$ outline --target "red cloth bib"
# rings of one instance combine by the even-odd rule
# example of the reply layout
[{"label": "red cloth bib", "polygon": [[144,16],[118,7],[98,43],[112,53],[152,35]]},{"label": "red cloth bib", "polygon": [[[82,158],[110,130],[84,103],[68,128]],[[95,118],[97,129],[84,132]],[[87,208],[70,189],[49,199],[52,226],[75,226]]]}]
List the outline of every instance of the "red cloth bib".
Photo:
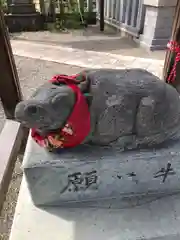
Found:
[{"label": "red cloth bib", "polygon": [[42,136],[34,129],[31,130],[31,135],[34,140],[41,146],[47,148],[51,150],[55,148],[71,148],[76,146],[82,143],[88,135],[90,132],[91,127],[90,116],[89,108],[85,98],[81,92],[77,84],[76,75],[74,76],[69,76],[59,75],[54,77],[51,81],[53,85],[53,83],[58,84],[65,83],[69,87],[72,89],[76,96],[76,102],[74,106],[73,110],[67,121],[65,125],[62,129],[58,129],[56,133],[49,133],[46,137]]}]

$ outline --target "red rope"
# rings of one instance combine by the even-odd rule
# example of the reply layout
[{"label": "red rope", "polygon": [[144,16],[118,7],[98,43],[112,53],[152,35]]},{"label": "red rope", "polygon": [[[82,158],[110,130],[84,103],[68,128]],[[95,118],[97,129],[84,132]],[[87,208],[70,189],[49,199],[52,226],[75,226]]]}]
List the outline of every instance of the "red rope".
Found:
[{"label": "red rope", "polygon": [[168,78],[168,82],[170,83],[171,81],[171,83],[175,81],[176,77],[176,73],[177,63],[180,62],[180,44],[175,41],[170,41],[167,46],[169,49],[171,51],[176,53],[176,56],[174,64],[172,69]]},{"label": "red rope", "polygon": [[50,81],[50,82],[55,83],[65,82],[66,84],[66,82],[74,84],[79,84],[81,81],[85,81],[86,78],[85,75],[82,75],[82,80],[80,81],[76,79],[79,75],[80,74],[75,74],[77,75],[66,76],[68,75],[55,75]]}]

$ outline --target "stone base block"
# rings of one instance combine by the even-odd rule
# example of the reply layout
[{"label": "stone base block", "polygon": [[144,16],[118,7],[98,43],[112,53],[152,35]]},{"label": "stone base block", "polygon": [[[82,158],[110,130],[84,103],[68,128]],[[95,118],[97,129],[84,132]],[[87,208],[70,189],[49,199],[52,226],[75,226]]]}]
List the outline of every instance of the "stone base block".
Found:
[{"label": "stone base block", "polygon": [[9,12],[12,14],[31,14],[36,13],[35,5],[33,4],[11,4],[9,7]]},{"label": "stone base block", "polygon": [[161,7],[153,6],[145,6],[146,10],[144,27],[143,34],[140,38],[141,43],[146,46],[150,49],[157,50],[162,50],[166,49],[167,44],[171,37],[172,28],[174,15],[175,13],[175,7],[169,6],[159,6]]},{"label": "stone base block", "polygon": [[11,0],[11,4],[17,5],[24,4],[22,5],[27,4],[33,4],[32,1],[33,0]]},{"label": "stone base block", "polygon": [[38,13],[34,13],[36,14],[11,14],[5,15],[5,20],[7,25],[9,29],[9,32],[13,32],[30,31],[36,31],[43,30],[44,28],[44,22],[43,17]]},{"label": "stone base block", "polygon": [[33,141],[29,138],[28,144],[23,164],[23,169],[34,204],[40,206],[57,206],[55,205],[83,206],[90,205],[95,206],[98,200],[100,205],[112,199],[130,199],[133,197],[149,197],[166,195],[179,192],[180,190],[180,165],[179,156],[180,158],[179,140],[165,144],[157,149],[141,150],[122,152],[118,151],[118,149],[87,146],[82,146],[69,150],[62,150],[58,153],[49,153],[44,149],[40,147]]},{"label": "stone base block", "polygon": [[167,48],[167,44],[169,40],[170,39],[165,38],[155,39],[150,40],[146,38],[142,35],[141,35],[138,41],[138,42],[140,45],[141,46],[147,49],[148,50],[152,51],[161,50],[166,50]]}]

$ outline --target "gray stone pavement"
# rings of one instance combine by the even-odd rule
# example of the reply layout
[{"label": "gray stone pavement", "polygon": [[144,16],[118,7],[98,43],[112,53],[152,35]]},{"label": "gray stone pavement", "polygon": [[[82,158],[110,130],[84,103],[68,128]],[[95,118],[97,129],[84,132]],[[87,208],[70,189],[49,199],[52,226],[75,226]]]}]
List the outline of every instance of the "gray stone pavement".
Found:
[{"label": "gray stone pavement", "polygon": [[101,52],[105,52],[123,55],[126,56],[130,56],[156,59],[163,60],[165,55],[165,51],[159,51],[151,52],[147,51],[141,47],[139,47],[139,44],[132,40],[132,38],[125,36],[121,36],[120,32],[110,27],[105,26],[105,30],[103,33],[99,31],[99,25],[95,26],[90,26],[84,30],[76,30],[66,33],[53,33],[48,31],[32,33],[33,32],[25,32],[13,34],[11,36],[12,39],[21,40],[26,40],[38,43],[43,43],[53,45],[61,45],[65,47],[70,47],[75,48],[81,50],[88,50]]},{"label": "gray stone pavement", "polygon": [[61,73],[74,74],[83,69],[79,67],[56,63],[55,62],[45,61],[37,59],[30,58],[18,56],[15,56],[15,59],[19,76],[20,83],[24,98],[29,98],[35,89],[37,88],[44,83],[52,78],[52,76]]},{"label": "gray stone pavement", "polygon": [[114,69],[129,68],[141,68],[146,69],[158,76],[161,77],[162,70],[164,62],[163,60],[147,58],[119,55],[121,54],[114,54],[106,52],[91,51],[81,50],[76,48],[66,47],[59,45],[51,45],[47,44],[28,41],[16,40],[11,40],[11,44],[13,49],[14,54],[20,56],[27,57],[60,63],[77,66],[85,68],[110,68]]}]

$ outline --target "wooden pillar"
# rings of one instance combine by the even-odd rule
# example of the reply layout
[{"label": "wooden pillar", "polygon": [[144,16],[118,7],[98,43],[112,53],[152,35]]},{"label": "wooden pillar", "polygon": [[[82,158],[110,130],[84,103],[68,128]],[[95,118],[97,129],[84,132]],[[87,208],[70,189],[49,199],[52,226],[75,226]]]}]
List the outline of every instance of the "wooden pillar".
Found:
[{"label": "wooden pillar", "polygon": [[104,0],[100,0],[100,8],[99,6],[100,12],[100,31],[104,31]]},{"label": "wooden pillar", "polygon": [[1,73],[0,80],[0,96],[3,106],[5,114],[8,119],[14,119],[14,114],[15,108],[18,102],[22,100],[22,93],[21,93],[19,81],[16,67],[15,62],[10,43],[10,40],[6,25],[4,20],[4,16],[2,10],[0,10],[0,75]]},{"label": "wooden pillar", "polygon": [[[172,32],[171,40],[176,41],[180,44],[180,1],[177,1],[177,2],[174,19],[173,25]],[[176,55],[176,54],[168,50],[167,49],[165,60],[163,73],[164,77],[164,81],[168,82],[167,81],[167,80],[169,73],[170,73],[173,66]],[[180,65],[178,62],[177,69],[177,75],[178,79],[176,79],[176,83],[171,84],[175,86],[180,85]]]}]

